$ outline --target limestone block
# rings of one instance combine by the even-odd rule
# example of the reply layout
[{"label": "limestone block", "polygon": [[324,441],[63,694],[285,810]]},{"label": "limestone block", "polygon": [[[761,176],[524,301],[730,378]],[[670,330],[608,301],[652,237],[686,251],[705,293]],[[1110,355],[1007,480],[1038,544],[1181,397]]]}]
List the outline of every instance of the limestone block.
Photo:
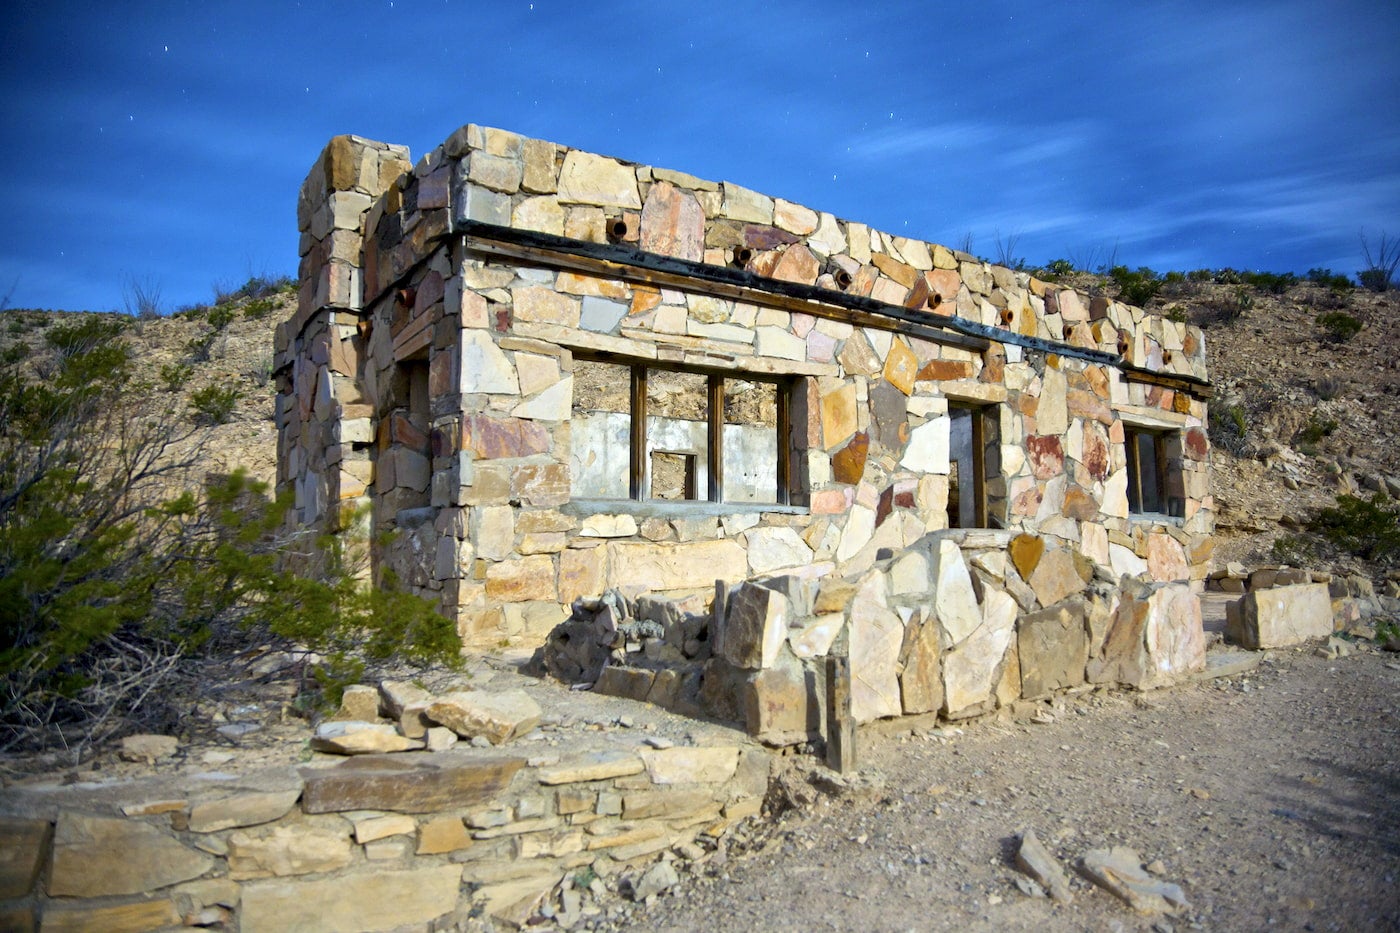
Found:
[{"label": "limestone block", "polygon": [[416,830],[417,822],[412,817],[405,815],[390,815],[379,817],[372,817],[359,820],[354,823],[354,836],[357,843],[363,844],[397,835],[413,834]]},{"label": "limestone block", "polygon": [[535,139],[525,139],[522,148],[524,164],[523,177],[521,186],[524,190],[535,193],[554,193],[557,189],[557,180],[555,168],[555,144],[546,141]]},{"label": "limestone block", "polygon": [[327,769],[308,769],[303,772],[306,783],[302,804],[306,813],[341,812],[351,810],[381,810],[404,813],[423,813],[475,805],[495,798],[525,762],[521,758],[476,756],[445,762],[438,760],[439,756],[363,756],[349,759],[338,767]]},{"label": "limestone block", "polygon": [[866,722],[885,717],[899,715],[902,708],[897,669],[904,631],[902,622],[888,606],[886,577],[879,570],[872,570],[861,580],[850,606],[849,641],[852,716],[858,722]]},{"label": "limestone block", "polygon": [[301,796],[300,780],[297,786],[283,790],[235,794],[216,799],[197,802],[191,809],[188,820],[189,831],[203,833],[233,828],[252,826],[277,820],[286,815]]},{"label": "limestone block", "polygon": [[333,871],[348,865],[353,851],[348,833],[307,826],[278,825],[266,833],[256,835],[240,830],[231,834],[227,841],[229,878],[236,880],[306,874]]},{"label": "limestone block", "polygon": [[1042,606],[1049,607],[1083,591],[1086,584],[1070,550],[1055,547],[1044,554],[1027,581],[1035,593],[1037,599]]},{"label": "limestone block", "polygon": [[1181,544],[1167,534],[1155,533],[1148,536],[1147,570],[1152,579],[1163,582],[1185,580],[1190,578],[1190,569],[1184,549]]},{"label": "limestone block", "polygon": [[141,821],[91,816],[61,809],[55,828],[47,892],[52,897],[90,897],[144,893],[202,876],[215,862],[210,856],[184,845],[152,825]]},{"label": "limestone block", "polygon": [[813,560],[813,551],[801,538],[795,529],[787,527],[758,528],[747,534],[747,551],[750,570],[755,575],[767,574],[782,569],[805,566]]},{"label": "limestone block", "polygon": [[395,726],[386,724],[350,721],[333,721],[320,724],[310,741],[310,748],[315,751],[347,755],[382,754],[415,750],[422,747],[422,743],[399,734]]},{"label": "limestone block", "polygon": [[562,202],[641,210],[642,206],[634,170],[613,159],[577,150],[570,150],[566,155],[558,179],[558,195]]},{"label": "limestone block", "polygon": [[1067,382],[1065,374],[1056,369],[1046,368],[1043,378],[1040,397],[1036,409],[1036,430],[1041,435],[1062,435],[1068,429]]},{"label": "limestone block", "polygon": [[529,230],[560,236],[564,235],[565,221],[565,213],[557,198],[540,196],[526,199],[515,205],[512,216],[512,226],[518,229]]},{"label": "limestone block", "polygon": [[651,781],[657,785],[708,783],[722,783],[731,779],[737,770],[740,749],[735,746],[705,747],[679,746],[665,749],[644,749],[639,752]]},{"label": "limestone block", "polygon": [[875,510],[864,505],[857,504],[851,507],[836,550],[836,560],[841,563],[848,561],[863,549],[874,535],[876,518]]},{"label": "limestone block", "polygon": [[1102,656],[1088,662],[1088,679],[1095,683],[1116,682],[1142,689],[1150,689],[1168,684],[1205,666],[1205,641],[1199,600],[1187,583],[1148,584],[1133,581],[1123,588],[1119,604],[1110,621]]},{"label": "limestone block", "polygon": [[705,219],[704,210],[694,195],[662,180],[653,184],[649,190],[640,218],[639,244],[641,250],[699,262],[704,258],[704,235]]},{"label": "limestone block", "polygon": [[909,443],[899,464],[904,468],[913,472],[945,475],[949,473],[950,420],[947,416],[934,418],[911,430]]},{"label": "limestone block", "polygon": [[499,602],[547,601],[557,599],[557,573],[551,556],[546,554],[528,556],[515,560],[506,560],[488,565],[486,575],[486,594],[488,599]]},{"label": "limestone block", "polygon": [[1013,599],[1003,591],[989,587],[985,590],[982,621],[978,628],[959,645],[946,652],[943,658],[944,696],[943,713],[950,718],[971,715],[987,710],[993,704],[1002,666],[1013,640],[1018,607]]},{"label": "limestone block", "polygon": [[47,821],[16,818],[0,818],[0,900],[7,900],[26,896],[33,889],[45,860],[49,825]]},{"label": "limestone block", "polygon": [[522,180],[524,168],[522,161],[518,159],[495,155],[481,150],[470,154],[468,166],[468,179],[473,183],[508,194],[518,191]]},{"label": "limestone block", "polygon": [[638,528],[635,518],[627,514],[614,515],[603,513],[595,513],[584,518],[579,531],[580,536],[603,538],[630,537],[637,534]]},{"label": "limestone block", "polygon": [[1239,610],[1231,614],[1226,634],[1229,641],[1251,649],[1263,649],[1295,645],[1329,637],[1334,631],[1333,607],[1326,583],[1317,583],[1274,587],[1250,592],[1240,602]]},{"label": "limestone block", "polygon": [[768,745],[789,745],[804,742],[819,728],[819,712],[808,688],[804,667],[790,658],[783,658],[775,667],[753,673],[747,681],[743,705],[743,717],[748,733]]},{"label": "limestone block", "polygon": [[740,586],[730,594],[723,632],[721,655],[737,666],[749,669],[764,669],[772,666],[788,634],[788,622],[791,616],[791,606],[787,597],[778,591],[753,583],[747,583]]},{"label": "limestone block", "polygon": [[459,390],[464,394],[481,393],[519,394],[519,385],[514,366],[492,339],[489,333],[483,330],[467,329],[461,334],[461,366]]},{"label": "limestone block", "polygon": [[593,689],[595,693],[640,701],[645,701],[654,686],[656,673],[647,669],[626,667],[621,665],[610,665],[603,668],[598,677]]},{"label": "limestone block", "polygon": [[428,707],[425,714],[431,720],[452,730],[463,738],[473,738],[479,735],[498,745],[527,733],[538,725],[542,712],[538,704],[523,690],[513,689],[503,691],[479,690],[454,692],[437,697]]},{"label": "limestone block", "polygon": [[820,219],[816,230],[808,236],[807,245],[813,252],[823,256],[832,256],[845,252],[847,248],[847,237],[842,231],[834,215],[824,212],[819,215]]},{"label": "limestone block", "polygon": [[889,567],[891,590],[893,596],[910,595],[920,595],[928,593],[934,584],[928,560],[924,554],[916,551],[910,551],[899,558]]},{"label": "limestone block", "polygon": [[240,908],[242,930],[389,930],[415,924],[424,925],[456,909],[462,870],[457,864],[402,871],[374,871],[324,880],[291,882],[269,881],[245,885]]},{"label": "limestone block", "polygon": [[1146,561],[1136,555],[1132,549],[1111,541],[1108,546],[1109,562],[1115,577],[1120,578],[1125,575],[1135,577],[1148,572],[1148,566]]},{"label": "limestone block", "polygon": [[774,203],[772,199],[753,191],[730,182],[723,182],[721,185],[723,196],[721,216],[732,220],[745,221],[767,225],[773,223]]},{"label": "limestone block", "polygon": [[951,647],[963,642],[982,622],[982,611],[978,604],[970,575],[960,549],[954,541],[944,539],[939,541],[937,548],[931,555],[933,560],[932,573],[935,587],[934,610],[945,637],[945,644]]},{"label": "limestone block", "polygon": [[931,618],[920,623],[911,622],[912,631],[907,630],[905,641],[907,652],[903,659],[900,677],[901,699],[904,713],[908,715],[938,711],[943,705],[944,700],[940,645],[940,627],[935,619]]},{"label": "limestone block", "polygon": [[1084,682],[1088,651],[1088,642],[1083,616],[1084,603],[1075,601],[1022,616],[1018,625],[1018,656],[1021,680],[1021,695],[1028,698],[1040,697],[1060,689],[1076,686]]},{"label": "limestone block", "polygon": [[557,765],[540,768],[537,773],[538,781],[544,785],[551,786],[607,780],[639,774],[645,770],[644,762],[634,755],[612,752],[603,752],[576,756]]},{"label": "limestone block", "polygon": [[789,633],[789,647],[796,657],[803,660],[827,655],[832,645],[846,622],[845,614],[837,612],[818,616],[814,619],[803,622],[800,627],[791,627]]},{"label": "limestone block", "polygon": [[725,539],[699,541],[677,544],[655,543],[611,543],[607,545],[608,581],[613,586],[641,584],[658,591],[712,588],[716,579],[737,580],[747,577],[747,556],[742,546],[736,541]]},{"label": "limestone block", "polygon": [[[145,931],[180,927],[182,918],[174,903],[167,898],[121,904],[96,906],[88,904],[69,906],[56,902],[46,905],[43,910],[42,929],[46,933],[91,933],[96,930],[105,933],[141,933]],[[9,926],[9,920],[15,915],[0,909],[0,923],[5,929],[32,930],[33,926]]]}]

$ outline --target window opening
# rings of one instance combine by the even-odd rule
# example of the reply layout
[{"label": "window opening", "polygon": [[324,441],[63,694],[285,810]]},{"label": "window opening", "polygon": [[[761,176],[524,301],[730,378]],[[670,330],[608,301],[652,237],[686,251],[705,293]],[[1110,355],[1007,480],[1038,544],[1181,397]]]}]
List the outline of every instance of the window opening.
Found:
[{"label": "window opening", "polygon": [[571,485],[575,497],[787,504],[790,496],[790,383],[738,377],[727,374],[576,358],[572,423]]},{"label": "window opening", "polygon": [[1162,433],[1125,427],[1125,447],[1128,484],[1127,494],[1130,514],[1165,514],[1180,518],[1184,513],[1184,497],[1171,495],[1170,484],[1172,477],[1170,472],[1173,437]]},{"label": "window opening", "polygon": [[949,406],[950,430],[949,457],[948,528],[989,528],[992,521],[988,504],[988,478],[999,472],[999,439],[993,412],[989,406],[954,405]]}]

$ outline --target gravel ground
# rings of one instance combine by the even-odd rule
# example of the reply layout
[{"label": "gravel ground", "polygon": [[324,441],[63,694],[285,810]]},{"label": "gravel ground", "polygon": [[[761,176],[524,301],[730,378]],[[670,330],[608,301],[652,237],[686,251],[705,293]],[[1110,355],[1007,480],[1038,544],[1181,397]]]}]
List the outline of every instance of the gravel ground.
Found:
[{"label": "gravel ground", "polygon": [[[611,904],[605,926],[682,931],[828,929],[891,930],[1400,930],[1400,789],[1400,723],[1395,704],[1400,668],[1395,655],[1366,652],[1330,661],[1305,652],[1278,652],[1246,675],[1142,695],[1089,691],[1045,707],[1041,722],[986,722],[861,737],[861,776],[853,790],[824,795],[774,818],[693,864],[677,886],[640,905]],[[1091,848],[1129,846],[1164,880],[1181,885],[1192,907],[1172,916],[1144,917],[1076,875],[1073,863]],[[1020,891],[1014,861],[1019,832],[1031,827],[1070,875],[1075,899],[1066,907]]]}]

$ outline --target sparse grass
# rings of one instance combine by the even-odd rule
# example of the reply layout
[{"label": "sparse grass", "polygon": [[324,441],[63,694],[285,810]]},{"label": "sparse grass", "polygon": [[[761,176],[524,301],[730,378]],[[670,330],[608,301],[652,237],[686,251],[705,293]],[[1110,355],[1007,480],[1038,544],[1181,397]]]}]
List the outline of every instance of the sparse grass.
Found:
[{"label": "sparse grass", "polygon": [[1246,411],[1241,404],[1234,402],[1223,402],[1212,407],[1208,431],[1212,445],[1236,455],[1243,453],[1248,432],[1248,421]]},{"label": "sparse grass", "polygon": [[131,276],[122,287],[123,306],[127,314],[141,320],[150,320],[160,316],[161,294],[161,287],[150,278],[140,279]]},{"label": "sparse grass", "polygon": [[1260,291],[1276,295],[1283,295],[1299,281],[1293,273],[1246,272],[1241,274],[1244,283],[1252,286]]},{"label": "sparse grass", "polygon": [[1341,379],[1331,376],[1324,376],[1317,380],[1314,387],[1320,400],[1329,401],[1339,397],[1344,389],[1345,385]]},{"label": "sparse grass", "polygon": [[271,298],[260,298],[248,302],[243,309],[244,318],[252,320],[261,320],[265,318],[273,311],[275,304]]},{"label": "sparse grass", "polygon": [[1393,561],[1400,553],[1400,511],[1384,493],[1376,493],[1368,499],[1346,495],[1337,496],[1336,506],[1322,509],[1309,521],[1308,529],[1349,553],[1366,560],[1382,560]]},{"label": "sparse grass", "polygon": [[291,276],[282,275],[274,276],[263,274],[252,274],[241,284],[234,287],[220,281],[214,284],[215,304],[220,305],[233,303],[242,300],[252,300],[275,297],[280,294],[292,291],[297,287],[295,281]]}]

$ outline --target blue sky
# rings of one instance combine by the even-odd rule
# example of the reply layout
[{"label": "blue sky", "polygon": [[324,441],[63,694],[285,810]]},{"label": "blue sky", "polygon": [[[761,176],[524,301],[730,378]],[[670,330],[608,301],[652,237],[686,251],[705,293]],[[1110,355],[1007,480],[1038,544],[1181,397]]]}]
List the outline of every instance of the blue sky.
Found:
[{"label": "blue sky", "polygon": [[19,1],[0,24],[0,136],[10,161],[0,183],[0,294],[14,307],[119,309],[131,283],[158,290],[166,309],[211,300],[213,284],[296,271],[296,189],[329,136],[346,132],[410,146],[415,159],[467,121],[497,126],[585,149],[737,183],[883,229],[997,256],[1006,245],[1032,265],[1059,258],[1183,269],[1223,266],[1302,273],[1317,265],[1353,275],[1360,266],[1360,233],[1400,235],[1400,4],[1389,2],[933,2],[497,0],[398,0],[391,2],[89,3]]}]

